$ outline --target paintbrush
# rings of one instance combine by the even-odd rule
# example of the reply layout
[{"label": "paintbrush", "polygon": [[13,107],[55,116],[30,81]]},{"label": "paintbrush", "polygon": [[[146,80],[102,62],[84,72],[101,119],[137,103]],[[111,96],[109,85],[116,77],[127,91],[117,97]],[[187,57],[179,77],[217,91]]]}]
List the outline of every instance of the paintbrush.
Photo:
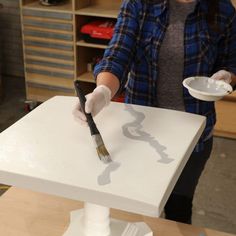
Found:
[{"label": "paintbrush", "polygon": [[85,112],[85,106],[86,98],[79,84],[81,83],[77,80],[75,82],[74,80],[74,84],[77,95],[80,101],[81,107],[81,108],[87,119],[88,125],[90,129],[91,135],[94,141],[96,147],[97,153],[101,161],[105,162],[103,163],[108,163],[112,161],[112,160],[105,146],[101,135],[95,123],[91,114]]}]

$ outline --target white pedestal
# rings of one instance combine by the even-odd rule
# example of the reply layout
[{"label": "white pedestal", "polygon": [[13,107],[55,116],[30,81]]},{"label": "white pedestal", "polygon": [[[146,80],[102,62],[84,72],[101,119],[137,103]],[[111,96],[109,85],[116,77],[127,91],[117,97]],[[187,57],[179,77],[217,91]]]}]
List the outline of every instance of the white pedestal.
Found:
[{"label": "white pedestal", "polygon": [[84,209],[77,210],[71,212],[70,224],[67,230],[63,236],[153,236],[151,229],[143,222],[131,223],[114,219],[110,219],[109,214],[110,211],[108,207],[105,207],[89,203],[85,203]]}]

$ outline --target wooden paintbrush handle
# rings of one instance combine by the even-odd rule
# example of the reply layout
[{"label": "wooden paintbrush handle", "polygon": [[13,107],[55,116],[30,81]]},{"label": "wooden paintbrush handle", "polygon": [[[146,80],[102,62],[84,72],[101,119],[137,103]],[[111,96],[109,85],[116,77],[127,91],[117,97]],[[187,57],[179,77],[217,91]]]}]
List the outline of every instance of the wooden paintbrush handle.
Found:
[{"label": "wooden paintbrush handle", "polygon": [[85,110],[85,106],[86,98],[79,84],[79,81],[77,80],[73,82],[75,83],[74,84],[77,95],[80,101],[81,107],[81,108],[87,119],[88,124],[90,129],[91,135],[93,135],[100,134],[98,130],[91,114],[90,113],[86,113]]}]

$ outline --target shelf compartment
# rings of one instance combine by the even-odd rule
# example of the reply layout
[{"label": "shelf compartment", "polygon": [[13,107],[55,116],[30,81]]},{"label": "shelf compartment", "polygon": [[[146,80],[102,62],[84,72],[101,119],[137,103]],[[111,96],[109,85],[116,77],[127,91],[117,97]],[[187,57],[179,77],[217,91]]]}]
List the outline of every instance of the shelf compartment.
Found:
[{"label": "shelf compartment", "polygon": [[74,46],[71,44],[60,43],[50,42],[49,39],[47,43],[47,41],[26,39],[24,39],[24,43],[27,49],[28,45],[30,47],[38,47],[47,48],[51,50],[52,49],[63,50],[68,51],[72,51],[74,50]]},{"label": "shelf compartment", "polygon": [[[65,68],[68,66],[73,66],[73,70],[74,68],[74,61],[72,60],[68,60],[56,58],[50,58],[42,56],[31,55],[25,54],[25,62],[29,61],[27,60],[37,61],[45,63],[52,63],[54,64],[55,62],[55,66],[60,66],[60,69],[61,67],[62,69],[64,64]],[[62,67],[61,66],[62,64]]]},{"label": "shelf compartment", "polygon": [[70,80],[57,77],[52,77],[43,75],[39,75],[35,74],[27,73],[27,77],[26,82],[39,85],[39,84],[44,86],[42,87],[60,87],[61,89],[64,88],[69,91],[74,89],[73,80],[73,79]]},{"label": "shelf compartment", "polygon": [[46,39],[54,39],[58,40],[73,41],[73,35],[71,34],[65,34],[49,32],[36,29],[30,29],[26,28],[23,30],[23,34],[26,36],[32,37],[36,37]]},{"label": "shelf compartment", "polygon": [[119,11],[119,9],[115,8],[113,9],[105,7],[101,7],[100,5],[94,5],[92,6],[86,7],[75,11],[75,14],[78,15],[90,16],[101,17],[112,18],[116,19],[118,15]]},{"label": "shelf compartment", "polygon": [[122,1],[123,0],[114,0],[110,1],[104,0],[84,0],[82,1],[75,1],[75,14],[78,15],[94,16],[101,17],[117,18],[120,8]]},{"label": "shelf compartment", "polygon": [[41,17],[44,18],[55,19],[71,21],[73,20],[73,15],[69,13],[54,11],[56,12],[48,11],[43,11],[35,9],[36,8],[29,9],[25,7],[24,8],[22,11],[22,15],[25,16]]},{"label": "shelf compartment", "polygon": [[42,66],[46,67],[55,68],[57,71],[61,69],[70,70],[74,70],[74,65],[72,64],[70,64],[62,62],[46,60],[41,60],[43,59],[39,58],[26,57],[25,62],[28,65]]},{"label": "shelf compartment", "polygon": [[52,97],[60,95],[65,96],[75,96],[75,94],[74,89],[72,89],[56,86],[51,86],[43,84],[40,84],[29,82],[26,81],[27,99],[30,100],[36,101],[43,102],[47,100]]},{"label": "shelf compartment", "polygon": [[28,42],[28,44],[32,44],[32,47],[35,43],[35,46],[42,44],[43,45],[48,45],[44,47],[54,48],[57,49],[68,50],[72,51],[74,47],[74,41],[70,41],[66,40],[51,38],[40,37],[24,35],[24,41]]},{"label": "shelf compartment", "polygon": [[74,72],[72,71],[65,71],[60,70],[60,72],[57,68],[57,70],[49,68],[41,67],[29,64],[27,64],[26,67],[25,71],[28,73],[40,75],[43,75],[51,77],[57,77],[67,79],[74,79]]},{"label": "shelf compartment", "polygon": [[77,49],[78,60],[77,61],[77,79],[78,79],[85,82],[95,83],[94,77],[93,76],[92,71],[88,70],[88,63],[92,63],[94,61],[98,59],[96,58],[102,58],[104,51],[103,49],[84,47],[78,46]]},{"label": "shelf compartment", "polygon": [[44,6],[40,4],[38,0],[34,0],[32,1],[23,1],[23,8],[26,9],[38,9],[44,11],[48,11],[65,12],[71,12],[72,10],[72,4],[71,0],[61,4],[54,6]]},{"label": "shelf compartment", "polygon": [[[104,40],[104,42],[101,42],[102,39],[91,38],[91,41],[89,37],[89,41],[85,40],[87,39],[85,38],[90,36],[80,32],[83,26],[95,21],[101,21],[101,18],[97,17],[82,16],[78,15],[76,17],[76,45],[80,47],[92,48],[105,50],[108,46],[109,44],[109,40]],[[103,18],[104,21],[111,21],[111,19],[107,18]],[[113,20],[112,20],[112,21],[116,22]]]},{"label": "shelf compartment", "polygon": [[98,44],[88,43],[83,40],[79,40],[80,41],[77,41],[76,45],[78,46],[85,47],[94,48],[105,49],[109,46],[107,45]]},{"label": "shelf compartment", "polygon": [[[37,21],[44,23],[54,23],[69,24],[73,25],[73,21],[71,20],[67,20],[55,18],[49,18],[37,16],[23,15],[22,18],[23,20],[32,21],[30,20]],[[23,24],[23,21],[22,22]]]},{"label": "shelf compartment", "polygon": [[68,31],[71,32],[73,31],[73,24],[69,22],[65,23],[60,22],[42,21],[42,18],[36,19],[38,18],[30,18],[24,17],[22,23],[23,21],[24,26],[28,26],[31,27],[47,29],[52,30]]},{"label": "shelf compartment", "polygon": [[43,50],[42,48],[32,47],[26,47],[24,51],[26,56],[26,58],[30,56],[33,57],[42,57],[48,60],[52,59],[55,60],[64,60],[68,62],[70,62],[74,61],[74,55],[71,53],[66,53],[61,51],[53,50],[47,50],[49,49]]},{"label": "shelf compartment", "polygon": [[64,40],[65,41],[73,41],[73,34],[64,34],[56,32],[52,32],[44,30],[35,29],[24,27],[24,28],[23,32],[24,36],[35,37],[46,39]]},{"label": "shelf compartment", "polygon": [[96,83],[92,72],[86,72],[82,74],[77,77],[78,80],[80,81],[92,83]]}]

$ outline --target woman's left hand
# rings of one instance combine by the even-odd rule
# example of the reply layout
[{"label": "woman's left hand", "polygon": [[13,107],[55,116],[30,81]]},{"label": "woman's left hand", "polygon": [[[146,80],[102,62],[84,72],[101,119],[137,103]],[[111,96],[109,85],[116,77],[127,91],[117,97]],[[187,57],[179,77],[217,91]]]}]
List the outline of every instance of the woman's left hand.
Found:
[{"label": "woman's left hand", "polygon": [[227,83],[230,84],[232,81],[232,74],[229,72],[225,70],[221,70],[217,72],[212,75],[211,78],[217,80],[222,80]]}]

